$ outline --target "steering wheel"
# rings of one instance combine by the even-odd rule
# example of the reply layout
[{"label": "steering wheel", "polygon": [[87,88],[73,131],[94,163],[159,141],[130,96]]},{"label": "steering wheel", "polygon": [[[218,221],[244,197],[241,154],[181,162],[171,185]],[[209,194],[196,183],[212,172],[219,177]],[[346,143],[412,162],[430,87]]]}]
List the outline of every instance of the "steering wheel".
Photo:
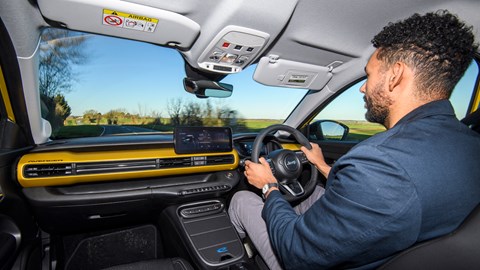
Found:
[{"label": "steering wheel", "polygon": [[[278,181],[280,190],[287,201],[292,202],[305,199],[307,197],[312,193],[315,188],[318,175],[318,172],[314,165],[310,164],[308,160],[303,152],[296,152],[285,149],[279,149],[268,154],[265,158],[269,164],[273,174]],[[280,130],[288,132],[293,135],[297,142],[304,146],[308,149],[312,148],[307,138],[298,130],[286,125],[276,124],[263,129],[257,136],[253,144],[251,157],[252,162],[259,163],[260,152],[262,147],[262,143],[267,134]],[[307,183],[303,187],[298,180],[303,170],[304,163],[310,165],[311,169],[311,176]]]}]

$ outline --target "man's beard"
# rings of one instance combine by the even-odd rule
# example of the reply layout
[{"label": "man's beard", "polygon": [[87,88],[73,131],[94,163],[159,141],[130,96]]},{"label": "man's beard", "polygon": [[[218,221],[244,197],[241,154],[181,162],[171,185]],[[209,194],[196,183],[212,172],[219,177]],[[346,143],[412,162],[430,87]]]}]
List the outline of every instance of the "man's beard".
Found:
[{"label": "man's beard", "polygon": [[365,115],[366,120],[370,122],[377,123],[381,124],[385,126],[387,119],[389,115],[389,107],[392,103],[391,99],[382,93],[382,87],[384,83],[384,79],[374,86],[368,97],[365,94],[364,99],[366,105],[367,111]]}]

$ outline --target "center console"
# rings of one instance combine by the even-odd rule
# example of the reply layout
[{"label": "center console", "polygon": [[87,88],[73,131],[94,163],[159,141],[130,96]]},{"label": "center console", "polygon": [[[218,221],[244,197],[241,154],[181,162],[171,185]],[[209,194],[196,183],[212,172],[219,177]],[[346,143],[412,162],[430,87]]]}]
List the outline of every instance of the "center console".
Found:
[{"label": "center console", "polygon": [[208,200],[176,206],[171,206],[164,210],[160,218],[160,222],[164,228],[170,228],[164,237],[166,237],[169,243],[175,243],[174,248],[179,255],[183,253],[188,257],[192,258],[194,264],[200,269],[247,269],[243,266],[246,259],[246,255],[242,243],[237,234],[226,212],[224,201],[216,200]]}]

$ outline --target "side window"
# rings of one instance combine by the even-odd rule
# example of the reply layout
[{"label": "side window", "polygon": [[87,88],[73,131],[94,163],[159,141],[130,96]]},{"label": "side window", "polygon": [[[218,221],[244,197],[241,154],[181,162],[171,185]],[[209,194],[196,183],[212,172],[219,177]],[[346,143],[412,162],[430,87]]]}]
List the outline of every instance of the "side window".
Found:
[{"label": "side window", "polygon": [[331,102],[315,117],[310,126],[310,139],[315,140],[331,140],[354,141],[361,141],[377,133],[386,130],[382,125],[371,123],[365,120],[365,114],[366,110],[364,106],[363,94],[359,90],[365,80],[363,80],[353,85],[338,96]]},{"label": "side window", "polygon": [[[365,120],[365,112],[363,96],[359,89],[366,80],[362,80],[349,88],[339,95],[322,110],[318,114],[311,122],[309,130],[310,130],[309,139],[316,141],[343,141],[358,142],[368,138],[377,133],[384,131],[386,130],[382,125],[369,122]],[[471,100],[474,98],[474,91],[479,72],[479,68],[477,62],[473,61],[460,81],[455,88],[450,99],[455,110],[456,115],[458,119],[462,119],[469,113]],[[472,104],[476,108],[476,104]]]},{"label": "side window", "polygon": [[[474,99],[474,92],[479,73],[479,67],[477,62],[473,61],[469,67],[460,81],[459,81],[451,95],[450,100],[454,108],[457,118],[461,120],[462,119],[471,112],[469,106],[471,104],[471,100]],[[473,104],[473,109],[475,109],[477,105]]]}]

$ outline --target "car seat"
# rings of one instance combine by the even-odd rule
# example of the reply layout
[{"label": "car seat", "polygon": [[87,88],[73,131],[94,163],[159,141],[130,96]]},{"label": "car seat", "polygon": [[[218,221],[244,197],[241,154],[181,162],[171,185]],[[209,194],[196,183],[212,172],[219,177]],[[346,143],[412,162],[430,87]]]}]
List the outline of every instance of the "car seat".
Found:
[{"label": "car seat", "polygon": [[452,269],[461,270],[480,269],[480,203],[455,231],[447,235],[417,244],[397,255],[379,268],[380,270],[429,269],[443,270]]}]

